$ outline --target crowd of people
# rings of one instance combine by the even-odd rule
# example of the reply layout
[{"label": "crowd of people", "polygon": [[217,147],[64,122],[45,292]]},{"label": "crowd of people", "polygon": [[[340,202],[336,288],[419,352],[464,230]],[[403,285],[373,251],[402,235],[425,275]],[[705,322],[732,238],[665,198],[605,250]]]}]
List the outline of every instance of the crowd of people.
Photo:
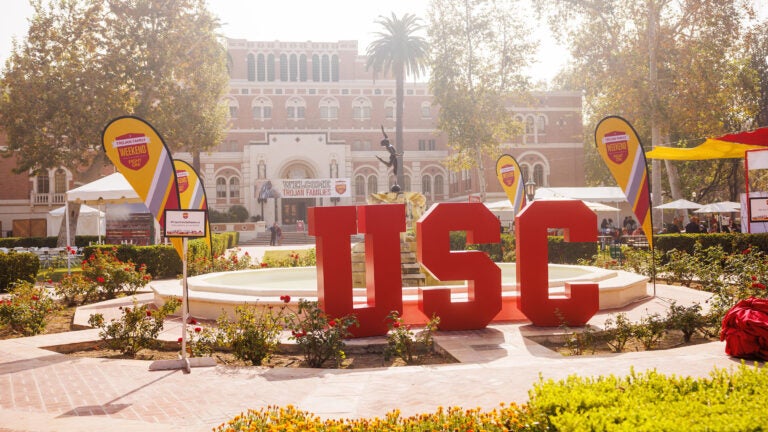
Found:
[{"label": "crowd of people", "polygon": [[721,221],[718,217],[713,214],[702,219],[698,216],[691,216],[688,223],[684,224],[683,218],[675,216],[671,223],[667,223],[663,233],[720,233],[739,232],[740,228],[731,218],[727,218]]}]

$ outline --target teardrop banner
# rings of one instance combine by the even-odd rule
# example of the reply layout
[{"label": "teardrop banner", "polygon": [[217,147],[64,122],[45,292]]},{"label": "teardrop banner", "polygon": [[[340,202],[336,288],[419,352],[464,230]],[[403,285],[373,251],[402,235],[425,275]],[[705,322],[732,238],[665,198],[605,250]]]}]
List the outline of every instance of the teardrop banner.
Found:
[{"label": "teardrop banner", "polygon": [[180,201],[175,170],[170,152],[160,134],[146,121],[134,116],[123,116],[111,120],[102,132],[102,143],[104,151],[112,162],[133,188],[163,229],[165,226],[165,210],[180,210]]},{"label": "teardrop banner", "polygon": [[521,169],[515,158],[506,154],[504,154],[497,159],[496,167],[497,177],[509,200],[513,207],[516,216],[525,204],[526,200],[524,191],[524,187]]},{"label": "teardrop banner", "polygon": [[[186,161],[174,159],[173,162],[177,177],[181,209],[202,210],[207,210],[207,198],[202,180],[195,169]],[[181,238],[171,238],[171,242],[181,258],[183,255]],[[205,237],[208,248],[212,253],[212,246],[210,224],[206,218],[206,235]]]},{"label": "teardrop banner", "polygon": [[650,190],[645,153],[637,133],[628,121],[618,116],[609,116],[602,119],[598,124],[595,131],[595,144],[600,155],[624,193],[648,241],[649,246],[653,251],[653,233],[650,200]]}]

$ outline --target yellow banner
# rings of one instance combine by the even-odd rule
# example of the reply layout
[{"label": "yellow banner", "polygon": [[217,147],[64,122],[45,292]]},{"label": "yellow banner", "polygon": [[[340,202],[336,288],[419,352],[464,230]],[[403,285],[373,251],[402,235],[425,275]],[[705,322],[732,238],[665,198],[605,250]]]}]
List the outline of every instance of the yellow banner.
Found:
[{"label": "yellow banner", "polygon": [[650,200],[650,192],[645,154],[637,134],[631,125],[621,117],[615,116],[610,116],[601,120],[598,124],[595,131],[595,141],[598,152],[623,191],[646,237],[651,248],[653,247],[653,233]]},{"label": "yellow banner", "polygon": [[175,172],[169,150],[158,132],[148,123],[137,117],[127,116],[114,119],[106,127],[102,133],[102,142],[103,148],[108,157],[133,188],[161,226],[164,227],[164,217],[166,209],[179,209],[179,197]]},{"label": "yellow banner", "polygon": [[[177,178],[181,209],[207,210],[207,200],[203,182],[194,168],[186,162],[181,160],[173,160]],[[170,239],[179,256],[183,258],[183,238],[174,237]],[[212,245],[210,223],[206,219],[206,242],[210,253],[212,250]]]},{"label": "yellow banner", "polygon": [[524,180],[522,177],[522,172],[516,160],[510,155],[504,154],[498,158],[496,166],[497,177],[508,198],[514,209],[514,215],[519,213],[526,201],[524,190]]}]

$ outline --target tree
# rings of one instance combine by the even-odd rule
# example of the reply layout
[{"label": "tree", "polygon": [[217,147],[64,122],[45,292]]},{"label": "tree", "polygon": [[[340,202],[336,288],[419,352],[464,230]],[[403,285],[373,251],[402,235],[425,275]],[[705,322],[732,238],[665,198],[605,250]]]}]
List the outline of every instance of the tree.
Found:
[{"label": "tree", "polygon": [[225,49],[216,39],[217,20],[205,9],[205,0],[136,0],[130,1],[64,0],[43,5],[42,0],[32,0],[34,13],[27,36],[21,44],[16,44],[5,66],[2,80],[3,96],[0,102],[0,126],[8,136],[8,146],[4,154],[15,154],[18,159],[17,172],[25,172],[64,166],[77,178],[86,180],[95,177],[105,157],[100,150],[102,129],[110,119],[119,115],[132,114],[145,118],[159,130],[172,150],[187,150],[195,154],[219,143],[225,131],[226,113],[221,101],[228,84]]},{"label": "tree", "polygon": [[485,164],[487,159],[498,156],[502,144],[521,132],[521,125],[510,116],[506,109],[506,103],[511,99],[525,97],[528,81],[523,73],[536,46],[528,38],[530,31],[518,16],[520,2],[516,0],[491,1],[487,0],[434,0],[430,7],[429,37],[432,50],[430,83],[435,102],[440,108],[437,128],[447,135],[451,154],[446,162],[453,172],[476,168],[479,180],[481,200],[485,200],[487,185],[485,179]]},{"label": "tree", "polygon": [[426,40],[414,34],[423,28],[419,18],[411,14],[405,14],[400,20],[393,12],[391,17],[380,16],[376,23],[383,27],[384,31],[376,33],[378,39],[374,40],[367,48],[368,58],[366,68],[373,68],[376,73],[380,72],[385,73],[391,72],[395,79],[396,87],[396,110],[395,114],[396,126],[395,147],[398,160],[398,164],[401,168],[398,173],[396,181],[398,185],[404,185],[403,152],[403,121],[404,99],[404,81],[407,74],[416,78],[426,71],[428,47]]},{"label": "tree", "polygon": [[[557,3],[535,0],[539,11],[549,18],[550,26],[558,38],[569,47],[573,60],[569,69],[560,75],[560,84],[584,90],[588,124],[594,126],[600,118],[610,114],[622,115],[633,123],[643,141],[654,146],[663,145],[688,146],[698,144],[703,138],[747,127],[756,109],[754,78],[743,56],[742,26],[750,8],[741,0],[672,1],[668,0],[647,0],[628,2],[613,0],[564,0]],[[711,175],[715,168],[728,162],[695,162],[696,167],[677,176],[675,168],[688,166],[665,161],[668,186],[673,198],[681,198],[683,191],[700,191],[715,199],[718,191],[726,191],[730,194],[740,182],[736,170],[728,169],[729,176]],[[660,204],[662,188],[661,165],[655,161],[653,167],[654,204]]]}]

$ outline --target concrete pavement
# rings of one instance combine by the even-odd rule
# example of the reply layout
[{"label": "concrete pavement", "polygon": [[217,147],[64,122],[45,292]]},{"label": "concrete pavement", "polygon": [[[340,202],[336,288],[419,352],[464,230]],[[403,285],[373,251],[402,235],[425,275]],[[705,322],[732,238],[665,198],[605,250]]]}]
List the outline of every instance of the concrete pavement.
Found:
[{"label": "concrete pavement", "polygon": [[[46,350],[42,347],[99,339],[95,329],[0,341],[0,431],[70,431],[93,430],[135,431],[207,431],[250,408],[292,404],[325,418],[367,417],[381,416],[397,407],[404,416],[433,411],[439,406],[451,406],[495,408],[502,402],[526,402],[531,387],[540,377],[558,379],[576,373],[580,375],[627,374],[632,367],[636,371],[652,369],[668,374],[707,376],[713,368],[736,367],[740,362],[725,355],[723,343],[715,342],[666,350],[580,357],[563,357],[524,337],[532,335],[550,334],[560,330],[536,328],[525,323],[502,323],[478,331],[442,332],[435,337],[437,344],[461,362],[457,364],[345,370],[321,369],[279,369],[221,366],[193,369],[189,375],[178,371],[148,371],[149,361],[76,358]],[[658,285],[656,298],[640,302],[621,310],[634,320],[645,314],[665,310],[671,299],[683,304],[704,301],[706,294],[686,288]],[[165,338],[176,339],[180,333],[180,321],[167,322]],[[117,308],[119,301],[91,308],[88,313]],[[597,314],[590,323],[600,326],[611,312]]]}]

